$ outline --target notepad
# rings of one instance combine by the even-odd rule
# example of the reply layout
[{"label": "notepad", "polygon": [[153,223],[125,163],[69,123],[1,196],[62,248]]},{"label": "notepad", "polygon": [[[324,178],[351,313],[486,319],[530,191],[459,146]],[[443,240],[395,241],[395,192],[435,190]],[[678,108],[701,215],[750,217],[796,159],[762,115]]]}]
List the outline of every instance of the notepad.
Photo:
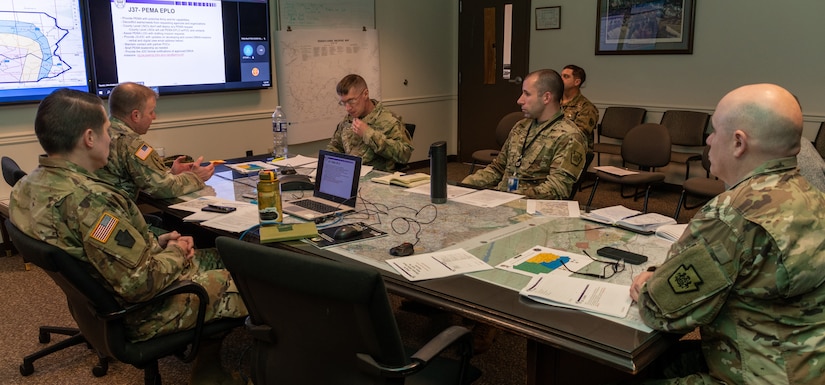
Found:
[{"label": "notepad", "polygon": [[656,213],[649,213],[643,214],[639,211],[627,208],[621,205],[618,205],[590,211],[592,212],[582,214],[581,218],[588,220],[620,227],[628,230],[645,234],[652,234],[660,226],[672,224],[676,224],[675,219]]},{"label": "notepad", "polygon": [[671,224],[661,226],[656,229],[656,235],[669,241],[674,242],[678,240],[686,230],[689,224]]},{"label": "notepad", "polygon": [[429,183],[430,179],[429,175],[422,173],[407,174],[400,172],[396,172],[385,176],[372,178],[371,181],[378,183],[396,185],[408,188],[417,186]]},{"label": "notepad", "polygon": [[262,226],[259,231],[260,237],[260,243],[266,243],[293,240],[313,237],[318,235],[316,224],[313,222],[304,222],[306,223],[286,224],[282,224],[270,226]]}]

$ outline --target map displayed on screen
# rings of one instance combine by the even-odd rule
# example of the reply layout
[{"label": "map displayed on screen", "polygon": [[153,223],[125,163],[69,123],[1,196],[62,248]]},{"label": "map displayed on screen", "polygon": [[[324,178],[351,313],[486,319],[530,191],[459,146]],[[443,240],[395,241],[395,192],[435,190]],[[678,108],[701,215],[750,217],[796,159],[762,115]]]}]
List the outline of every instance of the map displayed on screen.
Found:
[{"label": "map displayed on screen", "polygon": [[23,102],[38,101],[57,88],[67,87],[85,91],[89,91],[84,49],[82,18],[78,0],[24,1],[0,0],[0,102]]}]

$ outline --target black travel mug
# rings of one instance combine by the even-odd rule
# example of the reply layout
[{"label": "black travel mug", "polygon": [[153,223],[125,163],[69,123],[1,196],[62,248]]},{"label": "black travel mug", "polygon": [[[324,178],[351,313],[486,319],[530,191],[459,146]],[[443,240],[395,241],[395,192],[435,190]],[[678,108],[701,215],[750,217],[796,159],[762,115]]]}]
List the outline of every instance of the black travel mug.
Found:
[{"label": "black travel mug", "polygon": [[431,202],[437,204],[447,203],[447,166],[446,141],[441,141],[431,144],[429,153],[430,161],[431,189]]}]

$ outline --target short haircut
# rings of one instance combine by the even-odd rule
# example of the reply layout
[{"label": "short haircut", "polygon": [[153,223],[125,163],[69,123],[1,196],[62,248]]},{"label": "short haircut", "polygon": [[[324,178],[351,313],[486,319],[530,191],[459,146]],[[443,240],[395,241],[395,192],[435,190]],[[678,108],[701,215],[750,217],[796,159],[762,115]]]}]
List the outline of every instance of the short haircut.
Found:
[{"label": "short haircut", "polygon": [[340,80],[336,87],[336,93],[341,96],[346,95],[354,88],[366,89],[367,85],[365,79],[359,75],[355,74],[349,74]]},{"label": "short haircut", "polygon": [[572,72],[574,78],[577,78],[581,80],[580,86],[584,84],[586,80],[586,73],[584,69],[578,66],[570,64],[566,66],[562,69],[570,69]]},{"label": "short haircut", "polygon": [[559,104],[563,93],[564,87],[562,79],[557,71],[550,69],[543,69],[532,72],[527,77],[536,76],[536,86],[538,94],[540,95],[546,92],[550,92],[553,96],[553,101]]},{"label": "short haircut", "polygon": [[38,107],[34,124],[35,132],[40,144],[47,154],[66,154],[72,151],[85,130],[90,128],[96,132],[101,133],[107,119],[103,101],[95,95],[89,93],[64,88],[56,90],[42,100]]},{"label": "short haircut", "polygon": [[121,119],[128,117],[134,110],[142,110],[147,100],[151,98],[157,99],[158,96],[156,92],[150,88],[140,84],[131,82],[124,82],[115,87],[109,96],[109,110],[110,115]]}]

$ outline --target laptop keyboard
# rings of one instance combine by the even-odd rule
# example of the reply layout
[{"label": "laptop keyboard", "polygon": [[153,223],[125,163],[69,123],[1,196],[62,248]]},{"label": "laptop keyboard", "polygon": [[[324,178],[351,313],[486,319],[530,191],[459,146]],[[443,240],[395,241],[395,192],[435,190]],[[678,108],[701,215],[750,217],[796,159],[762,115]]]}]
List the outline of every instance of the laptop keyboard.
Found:
[{"label": "laptop keyboard", "polygon": [[291,202],[291,203],[304,208],[318,212],[323,213],[329,213],[334,212],[338,210],[338,208],[322,203],[316,201],[310,200],[299,200]]}]

